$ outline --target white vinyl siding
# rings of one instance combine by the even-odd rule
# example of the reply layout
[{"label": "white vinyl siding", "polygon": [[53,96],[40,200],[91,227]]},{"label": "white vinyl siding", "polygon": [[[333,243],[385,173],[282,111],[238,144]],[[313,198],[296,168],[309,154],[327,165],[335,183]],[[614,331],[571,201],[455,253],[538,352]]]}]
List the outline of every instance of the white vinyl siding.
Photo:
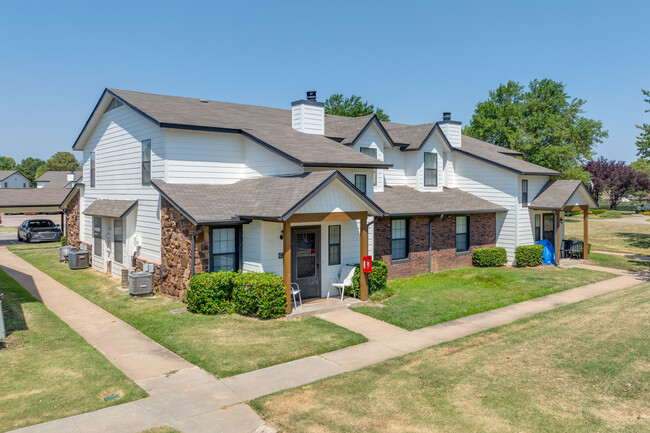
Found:
[{"label": "white vinyl siding", "polygon": [[[362,149],[371,149],[362,152],[368,154],[372,151],[376,152],[376,156],[370,155],[381,161],[385,161],[385,151],[390,149],[390,145],[386,141],[382,132],[374,123],[359,137],[353,148],[357,151],[362,151]],[[384,183],[384,177],[387,170],[383,169],[377,169],[376,172],[377,182],[374,186],[374,191],[383,191]],[[373,170],[372,174],[368,177],[372,179],[372,184],[374,184],[375,170]]]},{"label": "white vinyl siding", "polygon": [[519,188],[518,194],[519,198],[519,202],[517,210],[519,215],[518,220],[518,245],[530,245],[534,244],[534,211],[521,203],[522,191],[522,180],[528,180],[528,203],[532,202],[539,193],[548,180],[548,176],[520,176],[518,180]]},{"label": "white vinyl siding", "polygon": [[29,188],[29,180],[19,173],[15,173],[0,181],[0,188]]}]

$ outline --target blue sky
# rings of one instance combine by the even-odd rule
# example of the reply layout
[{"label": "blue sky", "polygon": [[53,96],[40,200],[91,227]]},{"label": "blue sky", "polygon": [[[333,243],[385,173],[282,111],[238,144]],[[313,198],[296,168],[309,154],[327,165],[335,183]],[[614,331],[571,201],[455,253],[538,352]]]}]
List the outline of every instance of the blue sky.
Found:
[{"label": "blue sky", "polygon": [[588,2],[548,1],[539,2],[457,1],[431,2],[275,1],[181,2],[122,2],[4,2],[0,19],[0,153],[18,160],[31,155],[45,159],[58,150],[69,150],[104,88],[108,87],[287,108],[308,89],[317,89],[320,101],[334,92],[355,93],[384,110],[397,123],[422,123],[440,120],[442,111],[451,111],[453,119],[468,123],[477,102],[487,99],[488,91],[511,79],[525,84],[535,78],[549,78],[566,83],[569,95],[587,100],[586,116],[602,121],[611,136],[596,149],[601,156],[629,161],[635,160],[636,124],[650,121],[640,88],[650,89],[650,33],[647,28],[650,1]]}]

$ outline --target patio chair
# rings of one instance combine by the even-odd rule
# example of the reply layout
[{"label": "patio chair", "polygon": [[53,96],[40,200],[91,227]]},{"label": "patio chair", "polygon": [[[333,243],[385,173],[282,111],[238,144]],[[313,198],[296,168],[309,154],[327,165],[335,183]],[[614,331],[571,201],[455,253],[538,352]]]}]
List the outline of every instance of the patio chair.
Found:
[{"label": "patio chair", "polygon": [[293,298],[294,308],[297,308],[296,297],[298,294],[298,298],[301,306],[302,306],[301,293],[298,283],[293,282],[292,284],[291,282],[291,295]]},{"label": "patio chair", "polygon": [[582,258],[582,254],[583,246],[584,245],[583,241],[573,241],[571,245],[569,253],[568,253],[571,258]]},{"label": "patio chair", "polygon": [[331,290],[332,288],[336,288],[340,292],[341,296],[341,301],[342,303],[346,287],[352,287],[353,283],[352,280],[355,270],[355,268],[351,266],[342,266],[339,277],[338,281],[334,283],[330,284],[328,291],[327,299],[329,299]]},{"label": "patio chair", "polygon": [[573,242],[572,240],[563,240],[561,245],[560,252],[560,257],[563,258],[567,258],[570,254]]}]

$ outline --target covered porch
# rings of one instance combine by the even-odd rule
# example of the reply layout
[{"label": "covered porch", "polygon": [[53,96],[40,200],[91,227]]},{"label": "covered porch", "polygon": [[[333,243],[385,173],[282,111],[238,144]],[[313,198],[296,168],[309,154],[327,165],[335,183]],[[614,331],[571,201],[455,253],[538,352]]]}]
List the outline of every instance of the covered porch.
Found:
[{"label": "covered porch", "polygon": [[552,180],[547,183],[534,200],[530,203],[529,208],[534,211],[536,238],[549,240],[553,244],[555,256],[555,265],[559,266],[562,254],[562,246],[564,239],[563,219],[566,212],[581,211],[583,223],[583,238],[582,259],[588,259],[589,230],[588,219],[589,209],[598,209],[598,205],[589,193],[583,182],[578,180]]}]

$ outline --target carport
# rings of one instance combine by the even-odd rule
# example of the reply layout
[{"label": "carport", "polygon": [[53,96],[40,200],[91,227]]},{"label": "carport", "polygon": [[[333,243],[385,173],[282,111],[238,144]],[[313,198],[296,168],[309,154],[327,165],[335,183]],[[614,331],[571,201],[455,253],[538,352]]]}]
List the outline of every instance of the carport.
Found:
[{"label": "carport", "polygon": [[60,214],[60,225],[64,235],[67,235],[67,228],[65,224],[65,211],[62,210],[62,205],[66,202],[67,198],[75,192],[75,188],[69,189],[62,188],[60,189],[54,188],[50,189],[46,188],[9,188],[5,189],[0,189],[0,214],[14,213],[17,214],[42,213],[56,213]]}]

